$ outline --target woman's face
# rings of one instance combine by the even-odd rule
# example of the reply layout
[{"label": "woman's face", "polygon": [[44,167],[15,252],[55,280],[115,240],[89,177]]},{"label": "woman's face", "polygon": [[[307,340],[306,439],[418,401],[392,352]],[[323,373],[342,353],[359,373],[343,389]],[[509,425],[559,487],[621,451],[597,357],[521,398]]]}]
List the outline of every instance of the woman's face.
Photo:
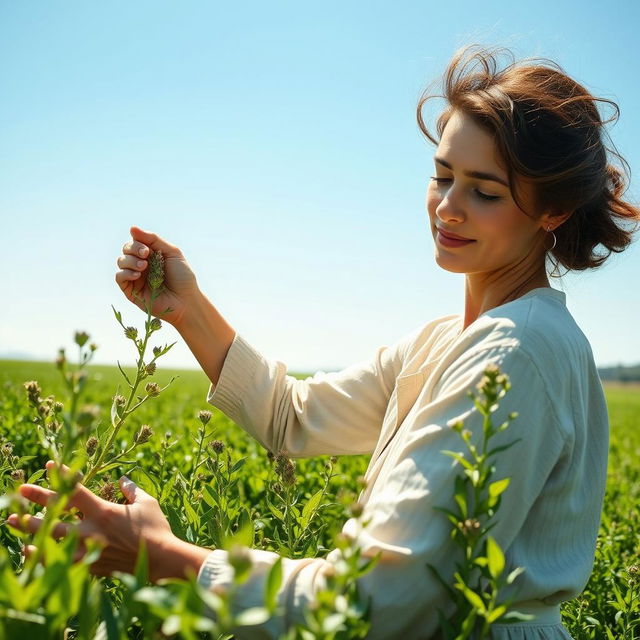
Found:
[{"label": "woman's face", "polygon": [[[446,125],[434,157],[435,173],[430,181],[427,194],[427,208],[435,244],[435,257],[438,264],[448,271],[467,274],[482,273],[488,274],[523,266],[523,261],[544,264],[542,221],[528,216],[518,206],[511,195],[506,171],[501,165],[492,137],[463,112],[454,111]],[[528,207],[532,201],[533,191],[529,185],[519,184],[518,193],[524,206]]]}]

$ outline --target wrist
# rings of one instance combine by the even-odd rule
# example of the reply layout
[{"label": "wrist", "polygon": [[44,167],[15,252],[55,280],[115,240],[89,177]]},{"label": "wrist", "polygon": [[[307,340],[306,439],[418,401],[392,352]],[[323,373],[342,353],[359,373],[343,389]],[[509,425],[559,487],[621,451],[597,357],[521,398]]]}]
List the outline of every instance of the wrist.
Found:
[{"label": "wrist", "polygon": [[174,536],[171,540],[157,546],[153,554],[149,553],[149,572],[151,581],[155,582],[164,578],[173,578],[186,579],[191,575],[197,576],[203,563],[212,550],[189,543]]}]

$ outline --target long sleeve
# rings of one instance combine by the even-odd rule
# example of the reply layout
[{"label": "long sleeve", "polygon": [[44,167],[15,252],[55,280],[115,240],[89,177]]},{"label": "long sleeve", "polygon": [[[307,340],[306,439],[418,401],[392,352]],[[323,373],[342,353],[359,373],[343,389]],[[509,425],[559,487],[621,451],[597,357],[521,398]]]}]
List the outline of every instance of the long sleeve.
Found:
[{"label": "long sleeve", "polygon": [[394,385],[403,363],[408,345],[413,344],[417,332],[413,331],[391,346],[378,348],[371,359],[353,365],[339,372],[320,372],[302,381],[286,374],[286,366],[283,362],[267,360],[240,335],[236,335],[225,360],[217,386],[210,389],[207,401],[217,407],[271,451],[284,451],[290,458],[328,454],[354,454],[371,453],[377,441]]},{"label": "long sleeve", "polygon": [[[517,350],[504,347],[476,352],[456,362],[439,380],[439,392],[432,401],[428,384],[382,456],[386,458],[363,497],[365,508],[363,517],[371,523],[361,532],[353,519],[347,522],[343,530],[356,539],[367,555],[381,553],[379,564],[359,581],[361,595],[372,600],[372,622],[371,639],[398,637],[415,638],[428,636],[436,628],[439,608],[447,609],[445,593],[426,565],[433,563],[444,576],[452,576],[455,553],[449,534],[449,522],[433,507],[451,506],[454,480],[460,469],[441,450],[463,450],[459,435],[448,426],[452,420],[464,419],[466,427],[479,436],[480,416],[473,410],[466,391],[479,382],[488,363],[493,362],[511,377],[513,388],[503,400],[495,418],[498,423],[510,412],[518,410],[521,415],[504,434],[507,441],[521,439],[519,443],[500,455],[496,478],[509,477],[513,480],[503,499],[503,507],[493,534],[504,549],[508,548],[531,516],[547,482],[554,472],[560,475],[548,498],[561,503],[563,495],[581,478],[569,478],[565,468],[555,469],[566,447],[567,433],[557,421],[543,377],[528,357]],[[324,559],[285,560],[283,583],[279,597],[286,614],[261,626],[238,630],[237,638],[277,638],[291,622],[301,621],[304,609],[324,583],[323,573],[338,557],[334,550]],[[277,554],[252,550],[254,568],[251,577],[241,588],[239,600],[244,608],[260,604],[267,570],[277,558]],[[213,551],[204,564],[198,579],[206,586],[228,583],[231,576],[224,551]]]},{"label": "long sleeve", "polygon": [[[451,317],[430,323],[391,349],[381,349],[372,361],[332,376],[318,395],[311,380],[300,386],[285,377],[283,365],[267,361],[240,340],[221,377],[215,404],[269,447],[300,455],[329,450],[362,450],[347,441],[352,437],[366,440],[366,451],[375,448],[366,475],[367,485],[360,498],[368,526],[360,531],[356,521],[348,519],[343,529],[367,555],[382,554],[376,567],[358,581],[360,594],[371,601],[372,627],[369,640],[403,637],[410,640],[432,636],[438,624],[438,609],[450,614],[444,590],[427,567],[432,564],[444,577],[452,577],[457,550],[450,538],[450,523],[435,507],[453,507],[454,479],[461,470],[442,450],[465,451],[465,447],[451,423],[462,419],[476,441],[480,439],[481,419],[467,394],[481,380],[487,365],[493,363],[509,376],[512,386],[492,418],[499,425],[511,411],[519,413],[510,428],[495,437],[494,445],[518,441],[497,456],[495,479],[511,478],[491,533],[505,551],[506,571],[523,566],[525,570],[505,597],[515,597],[515,608],[536,617],[519,625],[492,625],[493,640],[567,640],[569,636],[560,621],[559,603],[575,596],[585,587],[592,565],[606,480],[608,431],[606,403],[589,344],[567,310],[562,292],[542,287],[483,315],[467,328]],[[302,621],[305,609],[325,583],[325,574],[339,558],[334,550],[325,558],[283,561],[283,583],[278,596],[285,614],[260,626],[238,630],[238,639],[278,638],[290,624]],[[239,592],[238,607],[249,607],[261,604],[265,577],[278,556],[267,551],[252,551],[253,571]],[[207,587],[229,583],[231,572],[225,551],[215,550],[204,561],[198,580]],[[375,417],[376,426],[360,424],[363,417]]]}]

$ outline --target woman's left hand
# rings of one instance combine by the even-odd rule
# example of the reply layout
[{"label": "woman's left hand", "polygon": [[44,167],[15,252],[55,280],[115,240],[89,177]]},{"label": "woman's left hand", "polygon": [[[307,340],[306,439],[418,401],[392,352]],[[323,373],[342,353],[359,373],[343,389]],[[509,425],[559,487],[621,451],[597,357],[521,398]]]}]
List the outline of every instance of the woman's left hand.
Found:
[{"label": "woman's left hand", "polygon": [[[66,507],[75,508],[82,513],[82,519],[76,524],[61,522],[54,527],[53,536],[59,538],[67,534],[72,526],[76,528],[81,540],[88,538],[99,538],[104,546],[99,558],[90,566],[93,574],[107,576],[116,571],[133,573],[141,542],[145,542],[149,563],[149,574],[151,581],[171,577],[186,578],[189,569],[197,573],[209,550],[192,545],[177,538],[172,532],[169,524],[161,510],[158,501],[124,476],[120,480],[120,488],[128,503],[123,505],[103,500],[81,485],[77,486]],[[56,496],[55,492],[37,485],[25,484],[19,487],[20,494],[27,499],[43,506]],[[19,517],[12,513],[6,521],[13,527],[34,533],[41,527],[42,519],[31,516]],[[48,471],[55,464],[51,461],[46,464]],[[81,548],[80,557],[85,552]]]}]

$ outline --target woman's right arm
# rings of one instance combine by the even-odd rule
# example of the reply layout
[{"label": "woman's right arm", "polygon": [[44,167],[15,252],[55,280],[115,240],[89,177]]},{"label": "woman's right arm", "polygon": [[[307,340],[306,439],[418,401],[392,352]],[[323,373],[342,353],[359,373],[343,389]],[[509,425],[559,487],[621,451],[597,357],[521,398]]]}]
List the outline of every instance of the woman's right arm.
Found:
[{"label": "woman's right arm", "polygon": [[[120,269],[116,274],[116,281],[127,298],[143,310],[150,299],[151,291],[147,282],[148,257],[152,251],[159,251],[163,254],[165,269],[165,283],[160,295],[154,302],[152,313],[173,325],[180,333],[213,385],[217,384],[227,354],[235,336],[234,330],[199,289],[195,276],[179,248],[165,241],[154,233],[146,232],[135,226],[130,228],[132,239],[123,246],[123,252],[116,263]],[[163,313],[168,309],[172,310],[168,313]]]},{"label": "woman's right arm", "polygon": [[379,347],[373,357],[338,372],[320,373],[305,380],[298,380],[288,374],[284,363],[266,358],[236,333],[199,289],[193,272],[179,249],[154,235],[132,226],[132,241],[126,244],[118,263],[121,269],[115,277],[126,296],[143,310],[151,292],[146,282],[147,257],[152,250],[161,251],[165,260],[165,284],[151,311],[157,316],[170,306],[172,312],[161,315],[179,331],[212,383],[208,400],[270,450],[274,452],[282,451],[293,457],[327,454],[371,453],[376,445],[397,377],[401,371],[407,347],[415,337],[414,332],[390,347]]}]

